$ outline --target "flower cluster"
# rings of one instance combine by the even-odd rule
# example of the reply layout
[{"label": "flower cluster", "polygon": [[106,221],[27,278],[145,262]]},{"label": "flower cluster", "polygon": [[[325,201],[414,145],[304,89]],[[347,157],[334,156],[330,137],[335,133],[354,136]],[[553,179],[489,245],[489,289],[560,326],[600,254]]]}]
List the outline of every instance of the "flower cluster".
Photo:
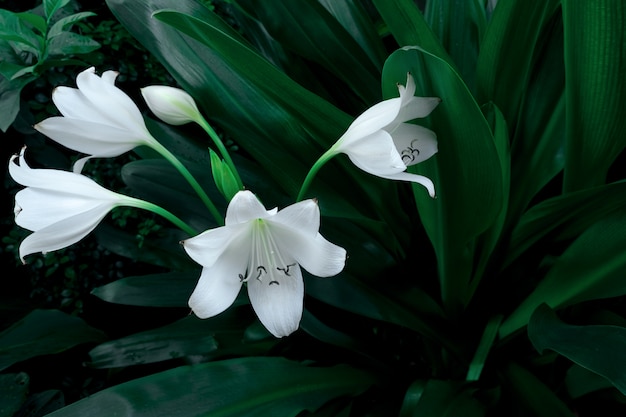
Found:
[{"label": "flower cluster", "polygon": [[[256,195],[244,188],[236,169],[225,148],[200,113],[192,97],[182,90],[164,86],[152,86],[142,89],[142,94],[151,111],[160,119],[174,126],[194,121],[207,131],[222,154],[224,172],[232,177],[235,190],[224,195],[231,198],[224,219],[195,179],[179,160],[159,143],[148,130],[138,106],[115,83],[117,73],[109,70],[98,77],[93,67],[78,74],[76,82],[78,88],[58,87],[51,96],[62,116],[49,118],[35,125],[36,129],[67,148],[88,155],[76,161],[72,172],[49,169],[33,169],[27,164],[24,150],[9,160],[9,173],[16,182],[27,187],[16,194],[15,219],[17,224],[33,232],[20,245],[20,259],[32,253],[57,250],[74,244],[91,232],[115,206],[138,207],[161,215],[192,236],[180,243],[188,255],[202,267],[200,278],[188,302],[192,310],[200,319],[215,316],[232,305],[242,286],[246,286],[251,304],[262,324],[276,337],[288,336],[298,328],[303,309],[304,285],[301,268],[318,277],[329,277],[341,273],[346,261],[346,250],[328,241],[319,233],[321,212],[315,199],[302,199],[316,172],[327,160],[340,153],[346,154],[357,167],[379,177],[420,183],[434,198],[435,188],[431,180],[426,177],[406,172],[407,167],[428,159],[437,152],[437,136],[430,130],[408,122],[428,115],[439,103],[440,99],[415,97],[415,85],[409,73],[405,86],[398,86],[400,96],[380,102],[360,115],[334,145],[316,162],[303,184],[297,202],[280,210],[267,210]],[[170,212],[152,203],[108,190],[81,173],[89,158],[118,156],[140,145],[149,146],[171,162],[193,187],[221,226],[199,233]]]}]

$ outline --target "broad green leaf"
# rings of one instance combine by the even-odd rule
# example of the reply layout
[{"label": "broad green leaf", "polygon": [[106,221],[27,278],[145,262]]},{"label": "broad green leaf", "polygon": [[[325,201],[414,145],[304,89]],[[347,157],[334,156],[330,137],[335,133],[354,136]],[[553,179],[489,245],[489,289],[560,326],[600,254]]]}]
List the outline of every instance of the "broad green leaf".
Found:
[{"label": "broad green leaf", "polygon": [[47,22],[50,22],[54,14],[60,9],[64,7],[69,4],[70,0],[43,0],[44,12]]},{"label": "broad green leaf", "polygon": [[35,310],[0,333],[0,370],[5,369],[15,363],[38,356],[58,353],[64,351],[80,344],[98,342],[105,340],[105,335],[98,330],[89,326],[81,319],[56,310]]},{"label": "broad green leaf", "polygon": [[334,17],[316,0],[301,0],[297,2],[279,2],[267,3],[256,0],[238,0],[237,4],[244,8],[249,14],[257,17],[271,36],[286,48],[309,61],[319,65],[340,79],[344,83],[367,104],[380,100],[380,67],[375,67],[360,46]]},{"label": "broad green leaf", "polygon": [[511,129],[515,129],[518,123],[518,114],[524,94],[527,88],[532,66],[537,56],[541,51],[541,33],[557,11],[560,0],[549,0],[537,2],[530,2],[523,0],[511,0],[499,2],[492,15],[481,44],[476,68],[477,86],[477,98],[480,103],[492,101],[500,108]]},{"label": "broad green leaf", "polygon": [[3,395],[0,395],[0,417],[11,417],[17,415],[18,411],[26,400],[29,389],[30,378],[27,373],[22,372],[18,373],[10,373],[0,374],[0,391]]},{"label": "broad green leaf", "polygon": [[565,43],[566,98],[567,145],[565,151],[564,190],[572,191],[605,183],[608,170],[614,160],[626,145],[626,120],[623,116],[626,112],[626,46],[624,40],[626,32],[626,3],[620,0],[597,2],[563,0],[563,12]]},{"label": "broad green leaf", "polygon": [[39,15],[29,12],[24,12],[20,13],[16,13],[16,16],[19,17],[22,21],[27,23],[31,25],[42,35],[46,33],[47,28],[47,24],[44,18]]},{"label": "broad green leaf", "polygon": [[432,199],[417,186],[415,190],[416,201],[420,217],[437,254],[438,270],[444,304],[449,311],[458,313],[469,301],[471,293],[468,289],[474,267],[474,247],[477,237],[495,223],[503,208],[504,172],[491,129],[479,107],[456,71],[444,60],[417,47],[405,47],[395,52],[388,58],[383,71],[383,88],[387,97],[392,96],[396,83],[406,83],[406,72],[411,72],[416,80],[418,96],[433,96],[442,98],[442,103],[429,115],[430,127],[437,134],[439,151],[435,156],[415,167],[417,171],[433,180],[438,198]]},{"label": "broad green leaf", "polygon": [[189,236],[187,236],[179,230],[167,229],[160,230],[158,236],[149,236],[143,242],[141,248],[137,239],[136,232],[127,232],[102,222],[94,232],[98,240],[99,244],[116,254],[142,262],[178,271],[183,271],[198,267],[186,254],[180,246],[179,241]]},{"label": "broad green leaf", "polygon": [[126,277],[96,288],[92,290],[92,294],[105,301],[113,303],[149,307],[187,307],[188,300],[200,276],[200,269],[186,272],[174,272]]},{"label": "broad green leaf", "polygon": [[66,30],[70,30],[73,24],[88,17],[95,16],[96,14],[92,12],[81,12],[64,17],[55,22],[52,26],[48,31],[47,36],[48,41],[53,38],[59,35]]},{"label": "broad green leaf", "polygon": [[626,183],[622,181],[575,192],[547,199],[537,204],[527,211],[513,229],[504,265],[508,265],[526,251],[546,237],[552,235],[553,239],[558,240],[570,239],[576,237],[591,225],[614,212],[622,210],[626,207]]},{"label": "broad green leaf", "polygon": [[[115,340],[105,342],[95,347],[89,352],[90,360],[86,365],[96,368],[109,368],[131,366],[184,358],[191,355],[206,356],[210,355],[219,349],[224,350],[235,347],[242,348],[244,330],[254,320],[254,316],[249,309],[231,309],[223,314],[210,319],[200,319],[195,316],[189,316],[162,327],[134,334]],[[261,354],[265,352],[253,352],[259,349],[249,345],[251,352]]]},{"label": "broad green leaf", "polygon": [[47,52],[49,56],[66,55],[75,55],[86,54],[100,48],[100,44],[91,38],[86,36],[71,32],[62,32],[49,40]]},{"label": "broad green leaf", "polygon": [[466,381],[475,381],[479,380],[481,373],[498,332],[498,329],[503,318],[503,315],[497,315],[488,320],[473,358],[469,365],[466,377]]},{"label": "broad green leaf", "polygon": [[486,408],[473,394],[474,389],[467,386],[465,383],[457,381],[447,381],[431,379],[426,381],[421,380],[415,381],[410,385],[406,393],[400,412],[400,417],[445,416],[481,417],[486,415]]},{"label": "broad green leaf", "polygon": [[326,8],[354,39],[368,56],[376,69],[382,69],[387,53],[374,25],[363,4],[357,0],[319,0],[319,3]]},{"label": "broad green leaf", "polygon": [[475,75],[479,46],[484,34],[487,23],[485,10],[481,0],[431,0],[426,3],[424,16],[429,25],[458,68],[459,73],[470,90],[474,92],[475,84]]},{"label": "broad green leaf", "polygon": [[0,75],[0,129],[2,132],[6,132],[16,118],[20,108],[20,99],[21,91],[27,83],[34,80],[31,78],[14,80],[10,81]]},{"label": "broad green leaf", "polygon": [[587,325],[581,326],[567,324],[559,320],[555,312],[543,303],[533,312],[528,325],[528,335],[535,348],[541,353],[547,349],[555,351],[581,366],[608,379],[622,394],[626,394],[626,358],[623,353],[626,346],[626,328],[612,325]]},{"label": "broad green leaf", "polygon": [[558,308],[584,301],[620,296],[626,294],[626,258],[623,251],[626,246],[626,216],[622,210],[603,217],[585,230],[565,251],[554,263],[536,287],[506,319],[500,329],[500,336],[504,337],[526,325],[533,311],[540,305],[544,303],[553,308]]},{"label": "broad green leaf", "polygon": [[565,125],[565,75],[563,57],[563,26],[561,18],[557,13],[544,28],[542,38],[538,41],[542,47],[535,53],[536,57],[529,71],[528,85],[523,92],[519,115],[513,132],[511,152],[514,156],[512,160],[511,187],[515,192],[511,194],[508,215],[510,224],[516,222],[527,207],[532,198],[562,170],[564,165]]},{"label": "broad green leaf", "polygon": [[400,47],[415,45],[431,53],[446,62],[453,68],[455,64],[433,31],[429,26],[420,10],[419,10],[416,2],[411,0],[373,0],[373,3],[380,14],[388,29],[391,33]]},{"label": "broad green leaf", "polygon": [[374,380],[368,373],[346,366],[322,367],[307,366],[278,357],[247,357],[181,367],[134,380],[103,390],[53,413],[49,417],[81,417],[88,415],[93,417],[117,415],[122,416],[170,417],[175,415],[224,417],[233,416],[263,416],[272,415],[294,417],[304,410],[314,411],[329,401],[338,397],[358,395],[370,386]]},{"label": "broad green leaf", "polygon": [[583,367],[577,364],[573,364],[568,370],[565,377],[565,383],[569,395],[573,398],[579,398],[595,391],[610,389],[614,388],[610,381],[602,376]]},{"label": "broad green leaf", "polygon": [[515,362],[511,362],[502,369],[503,387],[507,395],[511,399],[507,408],[511,411],[505,415],[524,415],[540,417],[575,417],[575,415],[561,399],[557,395],[552,388],[548,387],[544,382],[527,369]]}]

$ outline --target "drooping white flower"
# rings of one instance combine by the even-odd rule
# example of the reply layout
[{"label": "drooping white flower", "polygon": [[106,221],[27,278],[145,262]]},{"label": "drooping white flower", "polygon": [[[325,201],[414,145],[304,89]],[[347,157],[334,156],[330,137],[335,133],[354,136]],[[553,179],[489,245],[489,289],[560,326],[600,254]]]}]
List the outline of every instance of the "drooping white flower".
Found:
[{"label": "drooping white flower", "polygon": [[80,72],[76,80],[77,88],[61,86],[56,88],[52,95],[53,102],[63,116],[50,117],[35,125],[34,128],[67,148],[89,155],[77,161],[74,167],[74,172],[80,172],[88,159],[95,157],[113,157],[118,156],[140,145],[146,145],[154,148],[160,146],[149,132],[139,109],[129,96],[114,85],[118,73],[114,71],[105,71],[100,78],[93,67]]},{"label": "drooping white flower", "polygon": [[158,118],[171,125],[180,125],[192,122],[197,122],[200,116],[200,113],[194,100],[188,93],[180,89],[168,86],[159,86],[155,85],[142,88],[141,92],[149,108]]},{"label": "drooping white flower", "polygon": [[373,106],[357,117],[331,149],[330,154],[345,153],[356,166],[369,173],[383,178],[416,182],[426,187],[431,197],[436,196],[433,182],[425,176],[405,172],[408,166],[414,165],[431,157],[437,152],[437,143],[436,134],[427,128],[406,122],[429,115],[441,100],[435,97],[414,97],[416,87],[412,76],[408,73],[406,86],[398,85],[400,97],[385,100]]},{"label": "drooping white flower", "polygon": [[189,306],[199,318],[208,318],[221,313],[233,303],[245,281],[252,306],[263,325],[276,337],[287,336],[297,329],[302,315],[304,290],[301,266],[314,276],[325,277],[336,275],[345,267],[346,250],[329,242],[319,233],[320,221],[319,207],[313,199],[296,203],[281,210],[266,210],[251,191],[240,191],[232,198],[226,213],[225,226],[209,230],[182,242],[190,257],[203,266],[199,281],[189,300]]},{"label": "drooping white flower", "polygon": [[47,252],[67,247],[79,241],[92,231],[113,207],[124,205],[133,206],[141,206],[141,200],[115,193],[101,186],[89,178],[77,173],[52,169],[31,169],[25,160],[23,149],[19,156],[15,155],[9,159],[9,173],[16,182],[26,187],[18,192],[15,197],[15,222],[20,226],[33,232],[22,241],[19,248],[19,255],[23,263],[25,256],[38,252]]}]

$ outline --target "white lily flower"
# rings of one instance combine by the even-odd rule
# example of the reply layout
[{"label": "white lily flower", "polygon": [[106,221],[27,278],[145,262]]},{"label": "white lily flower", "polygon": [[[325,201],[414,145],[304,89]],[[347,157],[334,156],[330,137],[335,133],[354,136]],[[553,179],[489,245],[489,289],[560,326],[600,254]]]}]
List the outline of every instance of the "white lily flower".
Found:
[{"label": "white lily flower", "polygon": [[105,71],[100,78],[93,67],[81,72],[76,78],[77,88],[57,87],[52,94],[53,102],[63,116],[50,117],[35,125],[34,128],[67,148],[89,155],[77,161],[74,167],[74,172],[80,172],[88,159],[95,157],[113,157],[118,156],[140,145],[146,145],[154,148],[160,146],[149,132],[139,109],[129,96],[114,85],[118,73],[114,71]]},{"label": "white lily flower", "polygon": [[89,178],[77,173],[52,169],[31,169],[25,161],[23,148],[17,164],[18,155],[11,156],[9,163],[9,173],[16,182],[27,187],[19,191],[15,197],[15,221],[19,226],[34,232],[25,238],[20,245],[19,255],[23,263],[25,256],[38,252],[47,252],[67,247],[79,241],[93,230],[113,207],[124,205],[141,206],[141,200],[115,193],[101,186]]},{"label": "white lily flower", "polygon": [[436,134],[427,128],[405,122],[428,116],[441,100],[435,97],[415,97],[416,86],[410,72],[407,76],[406,86],[398,85],[400,97],[385,100],[368,109],[358,117],[330,150],[330,154],[345,153],[355,165],[364,171],[383,178],[416,182],[426,187],[431,197],[435,197],[435,190],[432,181],[424,176],[405,172],[407,167],[422,162],[437,153],[437,143]]},{"label": "white lily flower", "polygon": [[159,118],[165,122],[172,125],[181,125],[191,122],[198,121],[200,113],[194,100],[188,93],[181,89],[168,86],[155,86],[142,87],[141,92],[150,110]]},{"label": "white lily flower", "polygon": [[212,317],[226,310],[235,300],[244,282],[246,283],[251,304],[263,325],[276,337],[288,336],[298,328],[303,309],[304,284],[300,266],[312,274],[321,277],[337,275],[345,266],[346,250],[329,242],[319,233],[320,219],[319,207],[313,199],[296,203],[281,210],[266,210],[251,191],[240,191],[232,198],[226,213],[225,226],[209,230],[182,242],[190,257],[203,266],[199,281],[189,300],[189,306],[199,318]]}]

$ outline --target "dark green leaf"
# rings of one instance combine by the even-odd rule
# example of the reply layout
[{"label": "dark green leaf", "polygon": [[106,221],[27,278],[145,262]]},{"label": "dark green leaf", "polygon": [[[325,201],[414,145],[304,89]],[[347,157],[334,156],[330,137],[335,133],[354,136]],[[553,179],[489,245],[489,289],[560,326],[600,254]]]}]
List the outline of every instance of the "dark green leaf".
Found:
[{"label": "dark green leaf", "polygon": [[457,381],[445,381],[432,379],[427,381],[416,380],[408,389],[400,413],[400,417],[441,416],[452,416],[475,417],[485,416],[486,412],[485,408],[473,395],[473,389],[467,386],[465,383]]},{"label": "dark green leaf", "polygon": [[17,362],[23,361],[37,356],[58,353],[80,344],[101,341],[105,338],[104,334],[88,325],[82,320],[57,310],[34,310],[0,334],[0,371]]},{"label": "dark green leaf", "polygon": [[575,415],[562,400],[558,397],[556,393],[541,380],[527,369],[516,363],[511,363],[503,368],[504,387],[511,398],[510,405],[504,407],[511,409],[509,415],[516,414],[540,417],[575,417]]},{"label": "dark green leaf", "polygon": [[62,32],[49,40],[47,52],[49,56],[66,55],[79,55],[88,53],[100,48],[100,44],[96,41],[86,36],[71,32]]},{"label": "dark green leaf", "polygon": [[579,190],[586,187],[604,184],[609,167],[626,144],[626,120],[623,116],[626,112],[626,49],[625,35],[626,21],[626,3],[620,0],[615,0],[600,2],[582,2],[574,0],[563,0],[563,14],[565,38],[565,53],[567,120],[567,142],[565,158],[564,189],[568,191]]},{"label": "dark green leaf", "polygon": [[[191,315],[168,325],[159,328],[137,333],[115,340],[106,342],[95,347],[89,353],[91,359],[87,364],[92,367],[103,368],[122,367],[163,361],[195,355],[201,357],[214,354],[218,349],[224,351],[229,348],[237,348],[242,349],[244,343],[243,336],[245,329],[254,319],[250,307],[235,309],[231,308],[226,312],[213,318],[203,320]],[[250,343],[247,347],[252,353],[264,353],[255,351],[255,347]]]},{"label": "dark green leaf", "polygon": [[66,30],[70,30],[73,24],[88,17],[95,16],[96,14],[92,12],[81,12],[64,17],[55,22],[49,30],[47,34],[47,41],[61,34]]},{"label": "dark green leaf", "polygon": [[248,357],[182,367],[137,379],[106,389],[51,414],[50,417],[98,416],[169,417],[177,415],[223,417],[234,416],[264,416],[271,415],[292,417],[305,410],[314,411],[332,399],[349,395],[357,395],[366,389],[372,382],[371,376],[361,371],[345,366],[338,366],[327,368],[310,367],[278,357]]},{"label": "dark green leaf", "polygon": [[623,251],[626,246],[626,215],[622,210],[599,220],[583,232],[565,251],[556,261],[533,291],[503,323],[500,329],[500,335],[504,337],[527,324],[533,311],[544,302],[554,309],[583,301],[620,296],[626,294],[626,258]]},{"label": "dark green leaf", "polygon": [[581,366],[598,374],[609,380],[622,394],[626,394],[626,358],[623,353],[626,348],[626,328],[612,325],[589,325],[583,326],[571,325],[561,322],[555,312],[543,303],[533,312],[528,325],[528,335],[534,346],[540,353],[547,349],[555,351]]},{"label": "dark green leaf", "polygon": [[71,0],[43,0],[44,12],[46,18],[48,22],[50,22],[54,14],[60,9],[66,6]]},{"label": "dark green leaf", "polygon": [[25,401],[29,390],[30,379],[28,374],[22,372],[17,374],[16,373],[0,374],[0,391],[3,395],[0,395],[0,417],[10,417],[15,416],[17,412]]},{"label": "dark green leaf", "polygon": [[[386,98],[397,94],[396,83],[405,83],[407,71],[412,73],[418,85],[416,95],[441,97],[442,102],[429,117],[432,122],[430,126],[438,136],[439,152],[427,161],[415,166],[417,171],[433,180],[438,198],[432,199],[416,185],[415,192],[416,200],[421,219],[437,254],[442,295],[445,307],[456,313],[468,303],[471,293],[468,288],[473,270],[475,239],[497,221],[504,204],[503,193],[505,189],[503,175],[507,170],[500,165],[507,159],[505,151],[499,152],[489,125],[479,107],[456,71],[442,59],[417,47],[407,47],[393,53],[386,62],[383,73],[383,86]],[[498,133],[500,142],[503,135]]]},{"label": "dark green leaf", "polygon": [[175,272],[126,277],[96,288],[91,293],[105,301],[113,303],[139,306],[162,307],[187,307],[187,303],[200,275],[200,269],[187,272]]}]

